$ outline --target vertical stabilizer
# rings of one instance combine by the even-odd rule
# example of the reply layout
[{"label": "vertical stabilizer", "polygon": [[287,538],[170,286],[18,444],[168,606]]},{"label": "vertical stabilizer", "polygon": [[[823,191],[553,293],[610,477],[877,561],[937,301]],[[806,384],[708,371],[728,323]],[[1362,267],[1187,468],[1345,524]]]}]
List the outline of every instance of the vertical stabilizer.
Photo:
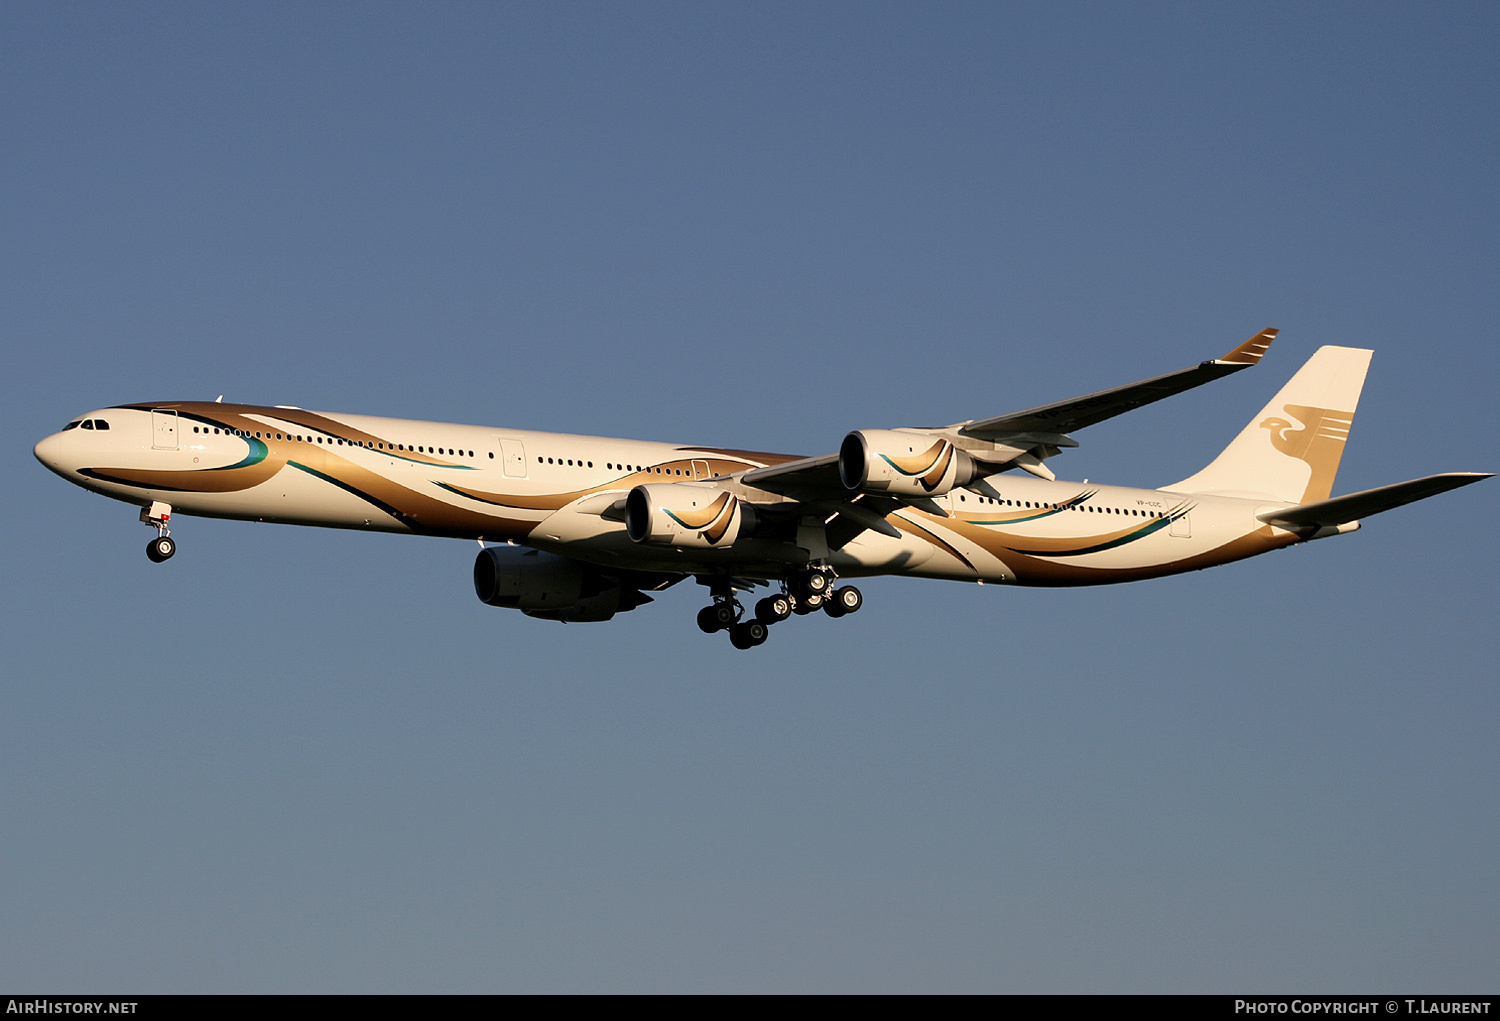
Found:
[{"label": "vertical stabilizer", "polygon": [[1212,463],[1194,476],[1163,489],[1179,491],[1253,497],[1300,504],[1329,498],[1372,354],[1370,350],[1331,346],[1320,348],[1271,401]]}]

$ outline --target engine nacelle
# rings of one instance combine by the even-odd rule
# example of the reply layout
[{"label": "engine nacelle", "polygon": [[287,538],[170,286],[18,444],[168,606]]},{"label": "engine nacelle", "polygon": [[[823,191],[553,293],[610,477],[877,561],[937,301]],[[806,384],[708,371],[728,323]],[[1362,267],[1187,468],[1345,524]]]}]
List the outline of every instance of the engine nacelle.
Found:
[{"label": "engine nacelle", "polygon": [[754,526],[754,510],[729,493],[711,486],[675,484],[642,484],[631,490],[626,499],[625,521],[627,533],[634,542],[694,548],[722,548],[730,546],[742,534],[747,534]]},{"label": "engine nacelle", "polygon": [[568,558],[523,547],[498,546],[484,549],[479,553],[474,566],[474,586],[479,599],[488,605],[519,609],[530,616],[563,621],[603,621],[644,601],[635,590],[623,591],[618,581],[593,567]]},{"label": "engine nacelle", "polygon": [[848,434],[841,445],[838,462],[840,476],[846,488],[857,491],[902,496],[934,497],[944,495],[956,487],[966,485],[983,474],[972,457],[946,440],[922,434],[885,430],[861,430]]}]

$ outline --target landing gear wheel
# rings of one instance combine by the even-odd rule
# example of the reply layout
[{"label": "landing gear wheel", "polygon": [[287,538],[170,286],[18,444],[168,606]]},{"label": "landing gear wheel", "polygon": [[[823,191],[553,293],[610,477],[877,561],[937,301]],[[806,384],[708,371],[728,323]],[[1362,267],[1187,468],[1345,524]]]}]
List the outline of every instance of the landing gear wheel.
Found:
[{"label": "landing gear wheel", "polygon": [[737,604],[726,601],[719,601],[700,610],[697,616],[698,627],[706,633],[711,633],[729,628],[735,624],[738,618]]},{"label": "landing gear wheel", "polygon": [[767,625],[785,620],[793,613],[791,600],[785,594],[775,594],[762,599],[756,604],[756,618]]},{"label": "landing gear wheel", "polygon": [[814,571],[804,577],[803,586],[808,596],[820,596],[826,594],[831,586],[832,580],[828,574],[821,571]]},{"label": "landing gear wheel", "polygon": [[822,607],[825,601],[823,596],[819,595],[815,596],[807,596],[797,599],[793,612],[799,615],[805,615],[816,611]]},{"label": "landing gear wheel", "polygon": [[762,622],[758,620],[752,620],[747,622],[736,624],[729,629],[731,644],[738,649],[745,650],[764,643],[768,635],[768,627]]},{"label": "landing gear wheel", "polygon": [[149,541],[146,552],[148,557],[153,563],[161,563],[172,557],[175,552],[175,541],[168,536],[160,536]]},{"label": "landing gear wheel", "polygon": [[739,616],[736,610],[737,604],[725,601],[716,603],[711,608],[720,629],[726,629],[735,625]]},{"label": "landing gear wheel", "polygon": [[862,595],[858,589],[852,586],[847,586],[835,590],[825,605],[825,609],[830,616],[839,617],[856,612],[862,605]]}]

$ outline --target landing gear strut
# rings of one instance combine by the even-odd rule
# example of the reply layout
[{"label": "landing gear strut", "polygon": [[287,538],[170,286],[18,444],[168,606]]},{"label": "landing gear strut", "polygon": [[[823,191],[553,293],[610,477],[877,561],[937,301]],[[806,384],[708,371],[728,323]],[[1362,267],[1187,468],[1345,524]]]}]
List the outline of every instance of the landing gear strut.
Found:
[{"label": "landing gear strut", "polygon": [[170,505],[158,502],[154,502],[141,510],[140,521],[157,529],[157,537],[149,542],[146,551],[148,558],[154,563],[161,563],[171,558],[175,552],[175,542],[170,536],[168,525],[171,509]]}]

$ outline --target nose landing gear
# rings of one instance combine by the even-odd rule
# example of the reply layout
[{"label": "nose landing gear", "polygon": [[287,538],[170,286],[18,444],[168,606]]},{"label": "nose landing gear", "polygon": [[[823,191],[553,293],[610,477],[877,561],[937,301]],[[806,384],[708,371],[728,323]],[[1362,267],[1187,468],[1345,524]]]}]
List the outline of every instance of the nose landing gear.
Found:
[{"label": "nose landing gear", "polygon": [[171,539],[168,525],[171,509],[170,505],[158,502],[154,502],[141,510],[140,521],[156,528],[158,536],[149,542],[146,551],[148,558],[154,563],[161,563],[171,558],[175,552],[175,541]]}]

